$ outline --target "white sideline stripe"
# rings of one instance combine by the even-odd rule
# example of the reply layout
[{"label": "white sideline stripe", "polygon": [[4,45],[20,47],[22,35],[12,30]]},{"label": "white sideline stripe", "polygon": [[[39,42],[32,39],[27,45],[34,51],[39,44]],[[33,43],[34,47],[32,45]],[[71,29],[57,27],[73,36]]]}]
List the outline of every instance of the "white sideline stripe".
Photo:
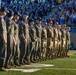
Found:
[{"label": "white sideline stripe", "polygon": [[35,68],[40,67],[50,67],[55,65],[49,64],[32,64],[30,65],[25,65],[21,67],[37,67]]},{"label": "white sideline stripe", "polygon": [[42,69],[10,69],[8,70],[15,71],[27,72],[29,73],[41,70]]},{"label": "white sideline stripe", "polygon": [[76,69],[72,68],[74,69],[66,68],[43,68],[46,69],[58,70],[76,70]]},{"label": "white sideline stripe", "polygon": [[[15,71],[19,71],[24,72],[28,72],[28,73],[37,71],[41,70],[42,66],[43,67],[50,67],[55,65],[47,64],[35,64],[31,63],[33,64],[21,66],[25,68],[28,67],[33,69],[10,69],[8,70]],[[45,68],[45,69],[46,69],[47,68]]]}]

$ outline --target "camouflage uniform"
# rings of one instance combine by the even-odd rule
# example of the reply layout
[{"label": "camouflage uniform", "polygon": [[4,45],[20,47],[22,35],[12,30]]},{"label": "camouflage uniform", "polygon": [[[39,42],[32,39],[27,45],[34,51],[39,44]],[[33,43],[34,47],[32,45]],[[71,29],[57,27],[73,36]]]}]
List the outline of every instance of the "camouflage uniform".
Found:
[{"label": "camouflage uniform", "polygon": [[53,32],[53,28],[50,26],[48,26],[47,33],[47,55],[46,53],[47,57],[48,58],[52,58],[53,50],[53,39],[54,35]]},{"label": "camouflage uniform", "polygon": [[15,45],[14,34],[14,21],[12,19],[8,18],[6,22],[7,26],[7,58],[6,65],[7,67],[13,65],[13,46]]},{"label": "camouflage uniform", "polygon": [[19,29],[18,25],[15,21],[14,19],[14,36],[16,43],[16,45],[14,47],[14,64],[17,65],[19,64],[20,57],[20,53],[19,40]]},{"label": "camouflage uniform", "polygon": [[55,26],[54,29],[54,50],[53,55],[54,53],[55,58],[57,58],[58,50],[58,30]]},{"label": "camouflage uniform", "polygon": [[6,23],[4,20],[4,18],[1,14],[0,17],[0,68],[4,67],[5,65],[5,63],[7,55],[7,36]]},{"label": "camouflage uniform", "polygon": [[36,45],[37,51],[37,57],[36,57],[38,60],[41,59],[41,33],[42,29],[37,23],[35,27],[36,28],[36,32],[37,40],[37,47]]},{"label": "camouflage uniform", "polygon": [[27,34],[26,29],[26,25],[24,21],[22,19],[20,26],[20,32],[19,30],[20,34],[20,43],[21,41],[20,46],[20,64],[24,64],[25,57],[26,53],[27,49],[26,51],[27,44],[27,40],[26,36],[27,38],[26,32]]},{"label": "camouflage uniform", "polygon": [[[23,63],[27,63],[28,62],[29,63],[30,62],[29,51],[29,39],[30,41],[29,34],[29,30],[28,23],[23,20],[21,22],[20,31],[21,39],[20,37],[21,41],[20,49],[21,47],[20,54],[20,60],[21,58],[20,63],[22,61]],[[22,59],[22,58],[23,58],[24,59]]]},{"label": "camouflage uniform", "polygon": [[66,27],[66,55],[67,57],[67,53],[69,49],[70,43],[70,35],[69,28],[71,27]]},{"label": "camouflage uniform", "polygon": [[34,26],[30,25],[29,30],[30,37],[31,39],[30,48],[31,52],[30,50],[31,59],[30,57],[31,61],[31,62],[35,62],[35,58],[36,54],[35,56],[36,49],[36,45],[37,39],[36,34],[36,30]]},{"label": "camouflage uniform", "polygon": [[62,29],[58,28],[58,57],[61,57],[61,37],[62,33],[61,35],[61,30]]},{"label": "camouflage uniform", "polygon": [[41,58],[43,61],[46,57],[47,44],[47,31],[45,27],[42,27],[41,40],[41,49],[42,47],[41,54]]},{"label": "camouflage uniform", "polygon": [[66,45],[66,31],[64,27],[63,27],[61,31],[62,32],[61,41],[61,45],[62,49],[61,47],[62,51],[61,53],[62,55],[60,56],[65,57],[66,47],[65,49]]}]

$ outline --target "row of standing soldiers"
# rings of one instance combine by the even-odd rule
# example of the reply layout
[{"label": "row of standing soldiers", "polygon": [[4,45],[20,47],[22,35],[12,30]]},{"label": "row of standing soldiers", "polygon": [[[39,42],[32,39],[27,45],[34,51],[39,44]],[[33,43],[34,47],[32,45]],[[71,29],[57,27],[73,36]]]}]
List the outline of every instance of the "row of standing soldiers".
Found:
[{"label": "row of standing soldiers", "polygon": [[[19,19],[20,14],[17,12],[14,13],[12,10],[9,10],[8,14],[6,11],[6,9],[4,7],[0,9],[0,70],[5,71],[7,71],[7,69],[12,68],[16,66],[20,66],[26,64],[30,64],[31,62],[33,63],[44,60],[53,59],[63,57],[67,57],[67,53],[69,49],[70,41],[70,32],[69,34],[70,28],[68,26],[64,25],[58,25],[58,23],[56,22],[53,27],[53,21],[50,21],[49,19],[48,24],[46,21],[42,21],[42,19],[40,17],[36,19],[35,23],[33,19],[29,19],[28,23],[27,21],[28,17],[29,17],[27,13],[26,13],[22,16],[22,20],[18,21]],[[6,16],[6,12],[7,14],[7,19],[5,21],[4,17]],[[45,26],[48,25],[47,27]]]}]

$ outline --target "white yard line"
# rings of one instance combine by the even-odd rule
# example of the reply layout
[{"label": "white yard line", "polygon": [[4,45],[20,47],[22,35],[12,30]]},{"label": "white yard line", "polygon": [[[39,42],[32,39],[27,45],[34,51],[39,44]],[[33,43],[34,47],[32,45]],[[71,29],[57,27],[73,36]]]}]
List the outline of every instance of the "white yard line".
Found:
[{"label": "white yard line", "polygon": [[76,68],[71,69],[73,68],[45,68],[43,69],[47,69],[58,70],[76,70]]},{"label": "white yard line", "polygon": [[49,64],[36,64],[38,63],[34,64],[33,63],[29,65],[25,65],[21,67],[31,67],[38,68],[41,67],[39,68],[44,67],[50,67],[55,65]]},{"label": "white yard line", "polygon": [[[23,69],[10,69],[8,70],[15,71],[26,72],[30,73],[31,72],[39,71],[40,70],[44,67],[50,67],[55,65],[47,64],[36,64],[38,63],[34,64],[33,63],[29,65],[25,65],[21,67],[24,68],[26,69]],[[31,68],[33,69],[28,69],[27,70],[26,67]]]},{"label": "white yard line", "polygon": [[15,71],[25,72],[32,73],[30,72],[35,72],[40,70],[42,69],[10,69],[8,70]]},{"label": "white yard line", "polygon": [[[9,69],[9,70],[14,71],[27,72],[29,73],[38,71],[43,69],[52,70],[68,70],[68,71],[72,70],[76,70],[76,68],[71,69],[73,68],[53,68],[51,67],[55,65],[47,64],[32,64],[30,65],[25,65],[21,67],[24,67],[25,69]],[[27,67],[32,69],[26,69],[26,68]]]}]

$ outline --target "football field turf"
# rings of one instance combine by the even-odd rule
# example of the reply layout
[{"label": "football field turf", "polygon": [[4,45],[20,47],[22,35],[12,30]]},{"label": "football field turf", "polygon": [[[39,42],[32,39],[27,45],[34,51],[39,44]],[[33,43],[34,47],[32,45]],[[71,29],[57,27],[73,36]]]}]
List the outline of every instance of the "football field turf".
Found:
[{"label": "football field turf", "polygon": [[60,58],[52,60],[43,61],[38,63],[34,63],[30,65],[24,65],[20,67],[17,67],[13,69],[11,69],[7,72],[0,72],[0,75],[76,75],[76,51],[69,51],[68,55],[71,57],[64,58]]}]

